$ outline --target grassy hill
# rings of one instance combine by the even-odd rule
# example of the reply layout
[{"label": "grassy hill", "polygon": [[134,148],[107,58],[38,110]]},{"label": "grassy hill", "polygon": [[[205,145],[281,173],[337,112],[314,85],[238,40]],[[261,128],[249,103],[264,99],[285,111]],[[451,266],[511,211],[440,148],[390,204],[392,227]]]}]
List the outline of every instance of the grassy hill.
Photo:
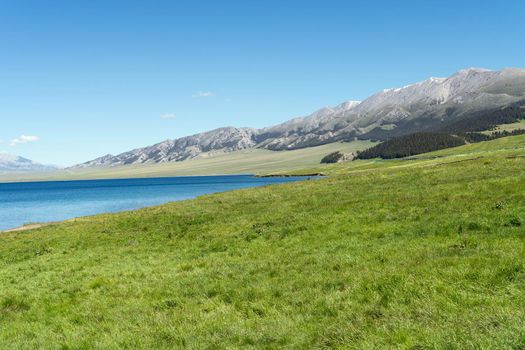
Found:
[{"label": "grassy hill", "polygon": [[334,151],[351,152],[368,148],[375,143],[368,141],[353,141],[342,143],[334,143],[320,146],[288,151],[272,151],[260,149],[255,149],[219,154],[208,157],[179,162],[160,164],[150,164],[110,167],[102,168],[72,169],[36,174],[21,174],[0,176],[0,181],[66,180],[113,178],[151,177],[174,176],[206,175],[227,174],[263,174],[280,171],[293,171],[317,165],[324,156]]},{"label": "grassy hill", "polygon": [[409,160],[373,160],[314,167],[332,175],[328,178],[204,196],[197,199],[125,213],[90,217],[29,231],[0,235],[0,348],[32,349],[37,348],[111,349],[124,348],[330,348],[371,349],[382,348],[431,349],[525,348],[525,134],[421,155]]}]

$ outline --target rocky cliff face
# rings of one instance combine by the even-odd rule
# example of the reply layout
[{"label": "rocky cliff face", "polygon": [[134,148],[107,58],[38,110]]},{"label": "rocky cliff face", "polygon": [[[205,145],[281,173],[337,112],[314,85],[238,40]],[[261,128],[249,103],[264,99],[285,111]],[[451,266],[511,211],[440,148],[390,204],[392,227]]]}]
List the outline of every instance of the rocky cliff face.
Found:
[{"label": "rocky cliff face", "polygon": [[372,96],[361,102],[355,101],[345,102],[335,107],[325,107],[303,118],[296,118],[276,126],[260,129],[226,127],[174,140],[168,140],[152,146],[138,149],[115,156],[108,155],[80,165],[77,167],[104,166],[144,163],[158,163],[184,160],[215,152],[227,152],[255,147],[273,150],[287,150],[313,146],[358,137],[362,138],[392,135],[424,130],[470,113],[497,108],[525,99],[525,69],[507,69],[496,71],[474,68],[470,68],[458,72],[447,78],[433,78],[401,88],[387,89]]}]

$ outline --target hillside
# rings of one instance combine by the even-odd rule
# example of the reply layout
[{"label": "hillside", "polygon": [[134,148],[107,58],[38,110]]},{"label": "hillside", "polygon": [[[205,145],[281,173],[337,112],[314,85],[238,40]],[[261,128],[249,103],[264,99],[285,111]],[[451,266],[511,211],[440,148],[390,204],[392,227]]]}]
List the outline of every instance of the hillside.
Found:
[{"label": "hillside", "polygon": [[524,226],[525,222],[525,134],[443,150],[409,160],[367,160],[315,167],[332,175],[326,179],[223,193],[131,212],[85,218],[25,232],[0,234],[0,347],[25,349],[44,348],[166,348],[205,348],[212,344],[217,348],[413,348],[521,348],[525,346],[525,254]]},{"label": "hillside", "polygon": [[358,138],[383,140],[416,132],[439,128],[455,120],[481,112],[497,109],[525,99],[525,69],[505,69],[498,71],[475,68],[470,68],[458,72],[447,78],[430,78],[422,82],[395,89],[386,89],[362,101],[347,101],[335,107],[324,107],[305,117],[292,119],[281,124],[261,129],[226,127],[172,140],[166,140],[154,145],[137,149],[117,155],[109,154],[76,166],[75,168],[104,167],[139,164],[163,163],[205,157],[218,152],[229,152],[250,149],[265,149],[278,151],[298,149]]},{"label": "hillside", "polygon": [[358,159],[366,159],[381,158],[386,159],[401,158],[423,153],[427,153],[432,151],[465,145],[465,141],[461,138],[456,136],[446,134],[422,132],[420,133],[416,133],[388,140],[366,150],[359,152],[357,156]]},{"label": "hillside", "polygon": [[386,159],[401,158],[458,146],[468,143],[474,143],[504,137],[517,135],[525,133],[523,121],[525,117],[525,107],[523,101],[506,107],[477,113],[459,118],[446,123],[438,128],[423,132],[418,132],[391,138],[368,149],[357,152],[356,158],[363,159],[381,158]]}]

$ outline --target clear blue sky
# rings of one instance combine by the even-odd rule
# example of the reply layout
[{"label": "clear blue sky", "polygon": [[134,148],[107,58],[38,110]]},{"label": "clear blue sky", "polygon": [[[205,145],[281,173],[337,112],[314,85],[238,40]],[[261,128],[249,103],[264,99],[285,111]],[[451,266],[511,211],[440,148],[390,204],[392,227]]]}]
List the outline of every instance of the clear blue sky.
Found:
[{"label": "clear blue sky", "polygon": [[264,127],[309,113],[325,105],[334,105],[346,100],[363,98],[383,88],[401,86],[433,76],[447,76],[459,69],[474,66],[494,69],[525,66],[525,1],[309,1],[303,0],[223,1],[131,1],[100,0],[80,1],[0,0],[0,150],[24,156],[41,162],[68,165],[88,160],[107,153],[115,153],[226,125]]}]

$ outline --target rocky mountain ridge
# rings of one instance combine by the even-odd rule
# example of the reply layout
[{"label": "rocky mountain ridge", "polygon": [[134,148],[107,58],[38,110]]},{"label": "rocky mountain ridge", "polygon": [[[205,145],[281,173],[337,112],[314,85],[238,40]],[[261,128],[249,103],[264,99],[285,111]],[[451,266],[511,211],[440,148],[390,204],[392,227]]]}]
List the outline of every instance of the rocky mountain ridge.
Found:
[{"label": "rocky mountain ridge", "polygon": [[385,138],[425,130],[472,113],[500,108],[521,100],[525,99],[525,69],[509,68],[498,71],[476,68],[469,68],[458,72],[447,78],[430,78],[424,81],[399,88],[386,89],[362,101],[348,101],[334,107],[324,107],[306,117],[295,118],[281,124],[261,129],[226,127],[173,140],[167,140],[152,146],[137,149],[114,156],[108,155],[77,166],[78,167],[107,166],[178,161],[199,157],[217,152],[228,152],[251,148],[263,148],[277,151],[301,148],[356,138]]}]

